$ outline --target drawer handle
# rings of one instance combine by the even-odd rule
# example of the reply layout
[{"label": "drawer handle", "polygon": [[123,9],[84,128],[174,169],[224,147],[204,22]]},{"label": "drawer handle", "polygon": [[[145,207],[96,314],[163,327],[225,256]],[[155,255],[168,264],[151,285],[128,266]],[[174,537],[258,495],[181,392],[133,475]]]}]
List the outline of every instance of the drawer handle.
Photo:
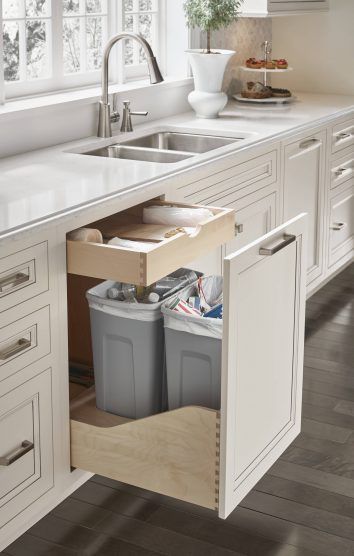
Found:
[{"label": "drawer handle", "polygon": [[260,256],[261,255],[268,256],[272,256],[292,243],[296,241],[296,237],[295,235],[291,235],[285,234],[282,240],[282,241],[272,248],[265,248],[261,247],[259,251]]},{"label": "drawer handle", "polygon": [[8,456],[4,457],[0,457],[0,466],[4,466],[8,467],[21,458],[29,452],[34,449],[34,444],[31,442],[26,440],[22,442],[21,447]]},{"label": "drawer handle", "polygon": [[348,168],[342,167],[335,170],[335,176],[338,177],[342,176],[345,172],[349,170]]},{"label": "drawer handle", "polygon": [[13,345],[1,351],[0,352],[0,360],[5,360],[24,351],[30,347],[31,347],[31,340],[29,340],[25,338],[21,338]]},{"label": "drawer handle", "polygon": [[314,138],[312,138],[302,142],[299,144],[299,148],[303,150],[307,149],[317,144],[319,145],[323,143],[318,139]]},{"label": "drawer handle", "polygon": [[29,281],[29,274],[21,273],[14,273],[0,280],[0,293],[4,293],[4,288],[11,286],[10,290],[11,289],[12,289],[28,281]]},{"label": "drawer handle", "polygon": [[244,229],[244,228],[243,224],[235,224],[235,236],[237,236],[239,234],[243,233]]},{"label": "drawer handle", "polygon": [[342,222],[340,222],[332,224],[331,229],[335,231],[340,231],[344,229],[346,227],[346,223]]},{"label": "drawer handle", "polygon": [[347,132],[341,132],[336,135],[336,140],[339,141],[351,138],[352,136],[352,134]]}]

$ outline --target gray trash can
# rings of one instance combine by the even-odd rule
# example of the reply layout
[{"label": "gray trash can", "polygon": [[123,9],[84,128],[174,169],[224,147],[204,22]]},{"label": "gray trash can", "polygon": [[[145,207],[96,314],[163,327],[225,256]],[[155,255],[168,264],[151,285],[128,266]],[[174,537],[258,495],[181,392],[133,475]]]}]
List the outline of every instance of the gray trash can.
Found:
[{"label": "gray trash can", "polygon": [[[91,289],[85,294],[89,303],[96,392],[96,404],[98,408],[127,418],[138,419],[161,412],[166,406],[165,379],[165,354],[163,320],[161,312],[162,302],[151,304],[143,304],[125,303],[107,298],[107,292],[116,282],[106,281]],[[186,269],[180,269],[171,276],[182,276]]]},{"label": "gray trash can", "polygon": [[[172,410],[182,406],[195,405],[216,409],[220,409],[221,388],[221,357],[222,335],[222,320],[181,314],[168,308],[171,299],[163,304],[162,311],[164,317],[166,356],[168,408]],[[223,286],[223,279],[219,276],[209,276],[203,278],[203,287],[208,302],[208,292],[213,291],[213,300],[221,294]],[[186,300],[197,293],[196,284],[179,291],[178,297]]]}]

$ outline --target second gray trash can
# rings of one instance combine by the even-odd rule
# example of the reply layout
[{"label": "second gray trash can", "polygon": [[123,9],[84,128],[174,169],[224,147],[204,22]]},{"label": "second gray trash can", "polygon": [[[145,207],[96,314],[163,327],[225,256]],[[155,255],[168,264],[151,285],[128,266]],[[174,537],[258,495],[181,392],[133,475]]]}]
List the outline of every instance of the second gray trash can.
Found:
[{"label": "second gray trash can", "polygon": [[[165,361],[164,331],[161,310],[162,302],[151,304],[124,303],[107,298],[107,292],[116,282],[106,281],[88,291],[86,297],[89,303],[96,393],[96,404],[98,408],[125,417],[133,419],[143,418],[160,412],[164,409]],[[186,269],[180,269],[171,275],[179,277],[186,273]]]},{"label": "second gray trash can", "polygon": [[[163,303],[162,312],[164,317],[168,401],[169,410],[189,405],[197,405],[220,410],[221,383],[222,320],[182,314],[168,308],[172,300]],[[212,290],[214,299],[222,293],[224,279],[220,276],[209,276],[202,278],[205,293]],[[197,294],[196,285],[191,285],[179,292],[178,297],[186,301],[192,296]]]}]

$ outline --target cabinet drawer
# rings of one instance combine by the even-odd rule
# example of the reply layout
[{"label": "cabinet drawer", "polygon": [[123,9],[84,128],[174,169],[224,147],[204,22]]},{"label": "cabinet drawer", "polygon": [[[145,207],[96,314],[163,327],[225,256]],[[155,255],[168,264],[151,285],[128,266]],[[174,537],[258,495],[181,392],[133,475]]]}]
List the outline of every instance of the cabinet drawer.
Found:
[{"label": "cabinet drawer", "polygon": [[15,321],[7,323],[4,327],[0,328],[0,381],[3,380],[44,356],[50,353],[50,320],[49,305],[43,308]]},{"label": "cabinet drawer", "polygon": [[[214,216],[198,225],[194,234],[190,235],[181,232],[167,239],[162,236],[157,239],[160,231],[155,229],[152,236],[148,226],[142,223],[142,209],[149,204],[165,206],[188,207],[194,207],[198,205],[189,205],[159,201],[155,201],[129,210],[92,224],[91,227],[101,230],[104,237],[121,236],[124,228],[124,238],[133,238],[127,231],[127,227],[133,230],[134,239],[148,240],[154,239],[157,245],[147,252],[116,247],[104,243],[100,244],[78,241],[67,241],[67,267],[69,273],[97,278],[108,279],[146,286],[151,284],[192,260],[223,244],[234,235],[234,210],[209,207],[201,207],[210,209]],[[165,231],[166,227],[159,227]]]},{"label": "cabinet drawer", "polygon": [[49,369],[29,381],[0,397],[0,528],[52,487],[53,483],[52,426],[51,403],[51,370]]},{"label": "cabinet drawer", "polygon": [[222,391],[220,412],[203,407],[189,406],[136,420],[131,420],[99,410],[95,407],[95,393],[89,391],[71,401],[71,463],[75,467],[219,511],[219,516],[225,518],[254,486],[298,434],[300,430],[303,357],[306,263],[306,216],[302,215],[257,239],[224,259],[224,306],[222,348]]},{"label": "cabinet drawer", "polygon": [[47,241],[4,257],[0,258],[0,312],[4,311],[35,296],[48,290],[48,264]]},{"label": "cabinet drawer", "polygon": [[345,263],[347,259],[350,259],[353,254],[354,246],[354,180],[350,180],[339,192],[330,199],[330,229],[329,252],[329,266],[331,267],[338,263]]},{"label": "cabinet drawer", "polygon": [[212,175],[206,176],[199,180],[180,188],[179,192],[183,194],[183,198],[187,201],[208,204],[232,194],[238,193],[238,197],[249,194],[273,183],[277,180],[277,150],[247,161]]},{"label": "cabinet drawer", "polygon": [[337,188],[341,184],[354,177],[354,151],[347,154],[347,155],[333,161],[331,171],[331,181],[330,188],[333,189]]},{"label": "cabinet drawer", "polygon": [[343,149],[348,147],[354,144],[354,118],[338,124],[332,128],[332,153],[336,153]]}]

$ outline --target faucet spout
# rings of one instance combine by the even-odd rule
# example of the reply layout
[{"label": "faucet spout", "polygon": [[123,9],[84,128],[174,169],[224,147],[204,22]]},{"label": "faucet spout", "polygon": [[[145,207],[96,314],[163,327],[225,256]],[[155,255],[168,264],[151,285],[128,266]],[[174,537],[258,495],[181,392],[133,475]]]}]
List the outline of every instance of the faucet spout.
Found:
[{"label": "faucet spout", "polygon": [[137,41],[144,51],[147,61],[151,85],[164,81],[156,59],[149,43],[140,35],[128,32],[122,32],[110,38],[104,50],[102,66],[102,96],[99,105],[99,114],[98,137],[112,137],[111,124],[112,120],[110,107],[108,90],[109,80],[109,58],[112,47],[118,42],[125,39],[131,39]]}]

